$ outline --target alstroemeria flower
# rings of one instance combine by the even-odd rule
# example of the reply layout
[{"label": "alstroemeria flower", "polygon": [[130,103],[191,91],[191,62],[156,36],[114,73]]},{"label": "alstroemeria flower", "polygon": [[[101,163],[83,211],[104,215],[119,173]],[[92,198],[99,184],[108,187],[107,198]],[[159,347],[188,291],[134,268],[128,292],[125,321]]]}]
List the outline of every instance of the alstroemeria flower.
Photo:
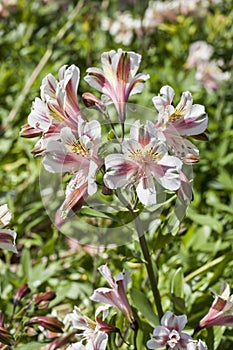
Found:
[{"label": "alstroemeria flower", "polygon": [[100,142],[100,137],[101,129],[98,121],[85,122],[81,120],[78,124],[76,134],[68,127],[61,128],[60,137],[61,142],[53,140],[48,143],[43,162],[45,169],[50,172],[64,173],[67,172],[74,174],[67,187],[66,192],[66,198],[61,208],[63,217],[64,219],[71,209],[78,210],[82,205],[88,195],[93,195],[97,190],[97,186],[95,180],[96,171],[102,166],[103,160],[97,155]]},{"label": "alstroemeria flower", "polygon": [[16,236],[17,236],[16,232],[12,230],[7,228],[10,222],[11,218],[11,214],[8,208],[7,204],[5,204],[0,206],[0,249],[4,249],[17,253],[17,250],[15,244]]},{"label": "alstroemeria flower", "polygon": [[224,281],[222,286],[220,295],[218,295],[215,291],[211,290],[214,295],[214,301],[208,312],[201,320],[196,330],[196,332],[201,329],[206,327],[222,325],[220,326],[233,326],[233,295],[230,295],[230,288],[228,284]]},{"label": "alstroemeria flower", "polygon": [[101,302],[111,306],[115,307],[123,313],[127,318],[133,327],[136,322],[130,305],[126,294],[127,290],[127,286],[129,282],[129,275],[127,272],[121,273],[114,279],[107,265],[101,265],[98,269],[102,275],[106,280],[111,288],[97,288],[92,295],[90,299],[97,302]]},{"label": "alstroemeria flower", "polygon": [[77,128],[78,121],[83,119],[78,102],[77,95],[77,91],[80,75],[79,68],[74,65],[70,66],[71,67],[62,66],[59,71],[59,81],[57,81],[53,75],[49,74],[42,80],[41,91],[41,98],[36,98],[32,105],[32,110],[28,117],[28,123],[22,127],[20,135],[26,137],[33,137],[41,135],[43,136],[36,144],[32,152],[38,155],[43,155],[49,140],[58,140],[59,138],[60,131],[63,127],[67,126],[74,130]]},{"label": "alstroemeria flower", "polygon": [[206,343],[199,339],[198,341],[194,340],[192,340],[189,342],[188,342],[187,346],[187,350],[208,350]]},{"label": "alstroemeria flower", "polygon": [[171,104],[174,96],[174,90],[169,86],[163,86],[160,90],[160,96],[155,96],[152,100],[159,113],[156,128],[163,134],[166,141],[171,150],[184,162],[188,164],[197,162],[198,158],[199,152],[195,145],[185,138],[188,136],[194,136],[202,134],[206,130],[208,121],[204,106],[197,104],[193,104],[193,99],[191,94],[189,91],[183,92],[181,99],[176,108]]},{"label": "alstroemeria flower", "polygon": [[109,100],[113,102],[117,110],[120,122],[124,123],[126,117],[125,112],[127,103],[130,95],[141,93],[144,88],[145,82],[149,77],[149,75],[141,73],[137,74],[141,59],[141,55],[133,52],[125,52],[120,49],[117,52],[113,50],[105,52],[101,55],[102,69],[92,67],[87,69],[88,75],[84,78],[88,83],[88,84],[104,94]]},{"label": "alstroemeria flower", "polygon": [[[77,349],[100,350],[105,350],[106,346],[107,346],[108,334],[112,332],[119,332],[119,329],[112,325],[110,325],[101,320],[98,316],[103,311],[103,318],[107,317],[106,316],[108,307],[101,307],[97,308],[95,315],[95,322],[88,317],[82,314],[79,308],[75,306],[73,313],[68,315],[66,319],[72,323],[72,327],[82,332],[77,334],[82,338],[82,341],[77,343],[72,344],[68,349]],[[87,341],[85,345],[83,345],[83,341]]]},{"label": "alstroemeria flower", "polygon": [[131,185],[135,185],[138,197],[142,204],[147,205],[152,205],[156,203],[156,182],[158,182],[163,188],[175,191],[180,188],[181,182],[179,173],[180,173],[182,166],[181,160],[174,156],[168,155],[166,144],[159,140],[153,123],[148,121],[143,129],[138,121],[136,121],[131,128],[130,135],[130,139],[122,141],[122,153],[108,155],[105,160],[106,172],[104,179],[105,185],[111,189],[115,189]]},{"label": "alstroemeria flower", "polygon": [[150,349],[155,349],[166,346],[169,346],[169,350],[186,350],[187,348],[188,341],[192,339],[188,334],[182,332],[182,330],[187,323],[187,319],[186,315],[176,316],[171,311],[167,311],[164,315],[161,320],[161,326],[156,327],[153,332],[153,338],[147,342],[147,347]]}]

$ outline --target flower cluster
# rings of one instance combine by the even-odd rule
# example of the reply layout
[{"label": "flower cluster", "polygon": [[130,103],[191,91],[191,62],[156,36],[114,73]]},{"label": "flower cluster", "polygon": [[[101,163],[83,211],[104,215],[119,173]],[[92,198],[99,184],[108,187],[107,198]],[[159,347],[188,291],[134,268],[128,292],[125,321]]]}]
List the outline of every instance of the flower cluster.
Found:
[{"label": "flower cluster", "polygon": [[[120,333],[120,330],[115,326],[105,323],[104,320],[106,317],[110,306],[117,308],[128,320],[130,322],[131,328],[135,329],[137,326],[133,313],[126,294],[127,290],[127,285],[129,281],[129,277],[128,273],[122,272],[114,279],[107,265],[103,265],[99,267],[99,271],[109,284],[110,288],[100,288],[96,289],[90,299],[94,301],[106,304],[97,308],[95,315],[95,322],[85,315],[84,316],[79,308],[75,307],[73,313],[68,315],[66,319],[67,321],[71,322],[73,328],[82,332],[77,334],[81,335],[82,340],[76,343],[71,344],[67,349],[82,350],[105,350],[108,339],[108,334],[112,332]],[[103,320],[100,319],[99,315],[102,311],[103,315]]]},{"label": "flower cluster", "polygon": [[175,22],[180,14],[185,16],[189,15],[203,18],[207,14],[209,6],[217,4],[221,2],[221,0],[191,0],[187,1],[177,0],[173,0],[169,1],[150,1],[142,19],[138,17],[135,19],[129,11],[116,12],[114,20],[107,17],[103,17],[101,25],[103,30],[109,32],[113,37],[116,43],[122,43],[125,45],[129,45],[132,41],[136,33],[136,37],[141,37],[146,33],[151,32],[161,24],[167,21],[171,22]]},{"label": "flower cluster", "polygon": [[[169,86],[162,87],[159,95],[153,98],[153,103],[157,111],[153,121],[146,121],[143,125],[138,119],[132,125],[128,136],[125,132],[125,122],[127,118],[127,104],[131,95],[142,92],[149,75],[144,73],[138,73],[141,58],[140,54],[120,50],[103,53],[101,57],[102,69],[92,67],[87,69],[87,74],[84,79],[88,84],[102,93],[102,100],[87,91],[83,96],[84,104],[88,107],[97,109],[105,118],[114,136],[111,142],[115,144],[114,151],[107,154],[101,154],[102,139],[100,122],[96,120],[88,121],[78,102],[77,91],[80,74],[79,68],[74,65],[69,67],[63,66],[59,71],[59,82],[50,73],[42,81],[40,98],[36,98],[26,125],[22,127],[21,135],[27,137],[41,136],[33,150],[36,156],[43,156],[43,165],[47,171],[57,173],[68,173],[72,176],[66,188],[66,197],[60,209],[61,216],[64,220],[70,212],[79,210],[88,197],[94,195],[97,191],[99,186],[114,190],[117,196],[117,190],[124,189],[134,197],[135,204],[139,200],[143,206],[150,206],[156,204],[158,188],[165,190],[175,191],[182,202],[186,205],[192,199],[192,192],[190,180],[183,170],[183,165],[197,163],[199,153],[197,148],[188,138],[204,135],[207,125],[208,118],[202,105],[194,104],[191,93],[187,91],[183,93],[180,101],[176,107],[173,104],[174,90]],[[120,126],[121,134],[115,129],[112,117],[108,111],[109,102],[114,104]],[[98,173],[102,173],[102,182],[96,179]]]}]

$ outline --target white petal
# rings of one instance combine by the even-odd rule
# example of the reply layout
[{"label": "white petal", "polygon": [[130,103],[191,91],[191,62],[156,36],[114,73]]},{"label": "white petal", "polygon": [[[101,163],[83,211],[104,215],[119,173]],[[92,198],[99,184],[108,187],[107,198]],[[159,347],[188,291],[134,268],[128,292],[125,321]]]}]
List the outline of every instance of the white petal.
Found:
[{"label": "white petal", "polygon": [[115,281],[110,270],[106,264],[105,265],[101,265],[98,269],[99,271],[106,280],[111,287],[111,288],[115,288]]},{"label": "white petal", "polygon": [[4,204],[0,206],[0,228],[8,225],[11,219],[11,214],[8,208],[8,205],[6,204]]},{"label": "white petal", "polygon": [[142,179],[137,186],[136,188],[136,192],[138,196],[138,197],[142,204],[148,206],[156,204],[157,200],[155,186],[148,188],[144,188],[143,181]]}]

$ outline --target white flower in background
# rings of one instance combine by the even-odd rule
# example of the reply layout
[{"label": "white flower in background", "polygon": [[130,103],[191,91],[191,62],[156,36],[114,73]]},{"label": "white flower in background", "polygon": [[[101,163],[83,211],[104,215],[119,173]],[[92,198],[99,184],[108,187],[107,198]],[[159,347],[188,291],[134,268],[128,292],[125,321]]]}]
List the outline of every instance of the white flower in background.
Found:
[{"label": "white flower in background", "polygon": [[221,68],[224,62],[221,60],[210,59],[214,52],[214,48],[210,45],[203,41],[198,41],[191,44],[189,50],[189,54],[187,60],[185,64],[185,68],[189,69],[196,68],[196,72],[195,77],[197,81],[198,81],[207,88],[211,90],[216,90],[221,82],[228,80],[231,76],[230,72],[223,72]]},{"label": "white flower in background", "polygon": [[127,12],[117,12],[114,20],[110,19],[111,18],[104,17],[101,22],[101,26],[104,31],[109,31],[109,33],[113,36],[116,43],[121,43],[126,46],[129,45],[132,41],[134,34],[135,31],[140,30],[140,20],[132,17],[131,13]]}]

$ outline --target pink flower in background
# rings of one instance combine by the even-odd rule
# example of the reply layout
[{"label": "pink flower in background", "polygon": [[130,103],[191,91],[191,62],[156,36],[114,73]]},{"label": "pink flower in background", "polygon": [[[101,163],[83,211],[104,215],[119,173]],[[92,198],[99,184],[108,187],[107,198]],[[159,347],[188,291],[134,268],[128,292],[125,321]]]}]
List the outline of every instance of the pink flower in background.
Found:
[{"label": "pink flower in background", "polygon": [[174,94],[174,90],[169,86],[163,86],[160,90],[160,95],[156,96],[152,99],[155,107],[159,113],[156,128],[164,135],[164,139],[167,143],[171,150],[187,164],[198,162],[198,156],[199,152],[195,145],[193,145],[190,141],[185,138],[188,136],[194,136],[202,134],[207,129],[208,118],[205,112],[204,106],[197,104],[193,105],[193,101],[191,93],[187,91],[183,93],[180,101],[175,108],[172,104]]},{"label": "pink flower in background", "polygon": [[149,75],[141,73],[137,74],[141,59],[140,55],[133,52],[125,52],[120,49],[117,52],[113,50],[105,52],[101,55],[102,69],[92,67],[87,69],[88,75],[84,78],[88,83],[88,84],[104,94],[108,99],[114,103],[118,113],[120,122],[124,123],[126,116],[125,114],[126,110],[126,104],[128,101],[130,95],[141,93],[144,88],[145,82],[149,77]]},{"label": "pink flower in background", "polygon": [[209,61],[214,51],[214,47],[208,44],[204,41],[197,41],[193,43],[192,43],[189,48],[189,54],[187,60],[185,64],[185,68],[191,69],[191,68],[195,67],[200,63],[204,61]]},{"label": "pink flower in background", "polygon": [[97,186],[95,180],[96,171],[102,166],[103,162],[101,158],[97,155],[100,142],[101,127],[98,121],[85,122],[81,120],[78,125],[75,135],[72,131],[71,128],[67,127],[62,128],[60,132],[60,141],[51,140],[48,144],[43,161],[43,165],[47,171],[61,174],[67,172],[73,174],[73,176],[67,186],[66,193],[66,198],[61,208],[63,218],[65,218],[71,209],[76,210],[80,209],[87,196],[92,195],[97,191]]},{"label": "pink flower in background", "polygon": [[195,78],[203,84],[207,88],[211,90],[216,90],[221,82],[228,80],[231,76],[230,72],[223,72],[221,68],[223,65],[223,61],[221,60],[210,59],[214,52],[214,48],[210,45],[203,41],[198,41],[191,44],[189,50],[189,55],[185,64],[185,68],[189,69],[196,68]]},{"label": "pink flower in background", "polygon": [[0,206],[0,249],[4,249],[17,253],[16,245],[15,244],[16,236],[17,236],[16,232],[12,230],[7,228],[10,222],[11,218],[11,214],[8,208],[7,204],[5,204]]},{"label": "pink flower in background", "polygon": [[111,306],[115,307],[123,313],[127,318],[132,325],[135,324],[135,319],[130,305],[126,294],[127,290],[127,286],[129,282],[129,277],[128,273],[122,272],[114,279],[107,265],[101,265],[98,269],[102,275],[106,280],[111,288],[99,288],[95,290],[90,299],[97,302],[101,302]]},{"label": "pink flower in background", "polygon": [[220,295],[218,295],[215,291],[211,290],[214,295],[214,301],[208,312],[201,320],[196,330],[197,331],[203,328],[209,327],[212,326],[233,326],[233,295],[230,295],[230,288],[228,284],[224,281],[221,290]]},{"label": "pink flower in background", "polygon": [[182,332],[182,330],[187,323],[187,319],[186,315],[176,316],[171,311],[167,311],[164,315],[161,320],[161,326],[156,327],[153,332],[153,338],[147,342],[147,347],[150,349],[156,349],[162,347],[168,346],[170,350],[186,350],[187,348],[188,341],[192,339],[188,334]]},{"label": "pink flower in background", "polygon": [[182,166],[181,160],[176,157],[168,155],[167,149],[165,143],[159,140],[156,130],[152,122],[147,121],[146,125],[143,129],[138,121],[133,124],[130,133],[130,139],[123,141],[122,146],[122,153],[111,154],[106,157],[105,161],[106,173],[104,177],[105,185],[111,189],[115,189],[128,186],[136,185],[136,192],[141,203],[145,205],[152,205],[156,203],[156,182],[158,182],[163,188],[175,191],[179,189],[181,184],[180,177],[180,173]]}]

